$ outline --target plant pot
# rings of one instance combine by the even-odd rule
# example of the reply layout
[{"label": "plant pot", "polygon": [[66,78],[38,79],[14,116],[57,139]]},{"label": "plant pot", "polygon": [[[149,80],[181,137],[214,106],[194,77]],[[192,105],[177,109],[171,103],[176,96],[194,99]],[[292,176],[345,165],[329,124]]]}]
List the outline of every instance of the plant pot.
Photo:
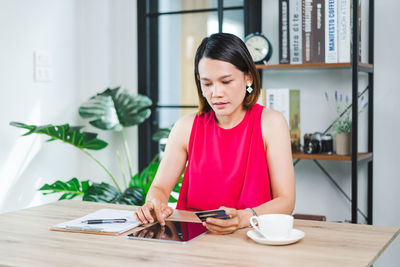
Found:
[{"label": "plant pot", "polygon": [[341,155],[349,155],[351,152],[351,133],[347,133],[344,132],[340,133],[336,133],[336,154]]}]

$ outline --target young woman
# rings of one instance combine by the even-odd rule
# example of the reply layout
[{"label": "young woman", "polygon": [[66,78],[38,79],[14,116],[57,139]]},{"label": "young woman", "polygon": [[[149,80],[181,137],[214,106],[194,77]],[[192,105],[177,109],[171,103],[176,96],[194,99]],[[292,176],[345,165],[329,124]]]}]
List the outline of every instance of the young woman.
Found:
[{"label": "young woman", "polygon": [[221,33],[204,38],[196,53],[195,60],[195,78],[199,100],[199,113],[185,116],[179,119],[171,131],[162,161],[146,199],[146,203],[137,209],[137,219],[144,223],[158,221],[165,225],[165,218],[172,214],[173,210],[167,204],[171,192],[187,162],[187,165],[176,209],[196,211],[223,208],[232,218],[227,220],[208,218],[204,225],[212,232],[222,234],[231,233],[240,228],[249,226],[249,218],[255,214],[279,213],[292,214],[295,202],[295,183],[288,126],[283,116],[278,112],[264,108],[256,103],[260,93],[260,78],[249,52],[241,39],[231,34]]}]

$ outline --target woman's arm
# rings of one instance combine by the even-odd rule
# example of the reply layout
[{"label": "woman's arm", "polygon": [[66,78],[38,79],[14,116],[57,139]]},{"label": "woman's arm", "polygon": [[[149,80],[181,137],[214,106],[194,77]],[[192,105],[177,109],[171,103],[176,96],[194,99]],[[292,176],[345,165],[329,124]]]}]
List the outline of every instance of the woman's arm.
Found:
[{"label": "woman's arm", "polygon": [[[282,114],[276,111],[264,108],[261,120],[262,133],[265,147],[271,187],[272,191],[272,200],[252,209],[259,215],[271,213],[291,214],[294,208],[295,202],[295,181],[293,164],[292,159],[290,135],[287,123]],[[207,226],[211,231],[224,234],[232,232],[240,228],[249,226],[249,218],[254,215],[250,209],[238,210],[229,208],[221,207],[225,209],[227,213],[232,216],[232,220],[221,220],[210,218],[207,219]]]},{"label": "woman's arm", "polygon": [[177,121],[170,133],[163,157],[161,161],[155,177],[146,197],[146,202],[142,207],[138,207],[136,212],[138,220],[143,223],[154,222],[155,217],[163,226],[165,223],[165,218],[172,214],[172,208],[168,207],[168,200],[172,190],[179,178],[185,166],[187,159],[187,148],[190,136],[192,125],[194,120],[195,114],[190,114],[183,117]]},{"label": "woman's arm", "polygon": [[257,207],[255,209],[258,214],[277,213],[291,214],[295,205],[295,180],[293,163],[292,158],[291,144],[290,135],[287,122],[281,113],[274,110],[265,109],[262,116],[262,129],[270,180],[272,192],[272,200]]}]

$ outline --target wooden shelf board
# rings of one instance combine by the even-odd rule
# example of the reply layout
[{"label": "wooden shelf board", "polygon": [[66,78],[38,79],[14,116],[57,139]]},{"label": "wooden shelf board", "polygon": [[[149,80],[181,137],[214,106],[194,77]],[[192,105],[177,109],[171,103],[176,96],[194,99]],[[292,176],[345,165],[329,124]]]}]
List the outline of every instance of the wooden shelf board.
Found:
[{"label": "wooden shelf board", "polygon": [[373,69],[373,64],[365,63],[361,63],[360,61],[359,66],[360,67],[361,67]]},{"label": "wooden shelf board", "polygon": [[[298,159],[319,160],[326,160],[343,161],[347,161],[351,162],[351,155],[347,155],[343,156],[344,155],[330,154],[308,154],[301,152],[294,152],[292,156],[293,159]],[[370,153],[358,153],[358,161],[360,161],[372,158],[372,153],[368,152]]]},{"label": "wooden shelf board", "polygon": [[[330,64],[322,63],[307,63],[305,64],[280,64],[272,65],[260,64],[256,64],[256,68],[259,69],[297,69],[301,68],[305,69],[322,68],[351,68],[353,64],[349,63],[334,63]],[[373,69],[373,65],[371,64],[363,63],[359,63],[359,67],[361,67],[367,69]]]}]

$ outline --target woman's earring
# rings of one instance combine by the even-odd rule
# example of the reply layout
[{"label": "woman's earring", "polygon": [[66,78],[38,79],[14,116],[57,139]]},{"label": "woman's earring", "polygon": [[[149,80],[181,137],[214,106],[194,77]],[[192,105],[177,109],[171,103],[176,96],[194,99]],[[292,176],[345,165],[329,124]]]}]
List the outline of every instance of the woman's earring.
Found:
[{"label": "woman's earring", "polygon": [[248,83],[247,92],[250,94],[253,90],[252,86],[251,88],[251,83]]}]

